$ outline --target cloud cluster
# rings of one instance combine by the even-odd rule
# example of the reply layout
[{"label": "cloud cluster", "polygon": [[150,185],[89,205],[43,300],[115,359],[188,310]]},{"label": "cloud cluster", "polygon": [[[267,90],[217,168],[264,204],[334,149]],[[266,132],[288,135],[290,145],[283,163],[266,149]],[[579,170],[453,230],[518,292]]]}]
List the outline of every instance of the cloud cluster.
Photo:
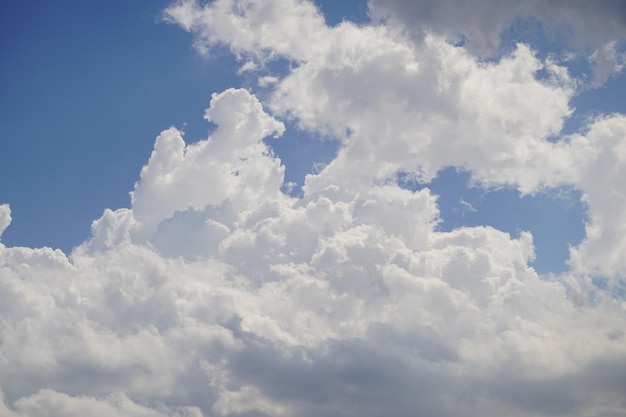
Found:
[{"label": "cloud cluster", "polygon": [[[168,17],[196,35],[196,43],[206,49],[223,42],[240,56],[267,60],[277,54],[298,64],[276,84],[269,101],[270,109],[278,115],[294,118],[302,127],[331,134],[342,142],[337,158],[318,175],[310,175],[304,187],[310,195],[336,184],[351,188],[383,182],[399,172],[408,172],[423,180],[431,180],[443,167],[452,166],[469,171],[474,180],[491,187],[514,186],[524,193],[535,193],[547,187],[573,186],[583,192],[583,198],[589,207],[588,239],[581,250],[574,249],[572,266],[580,272],[606,274],[617,280],[626,273],[620,259],[626,240],[621,237],[624,223],[599,213],[620,210],[625,193],[618,175],[623,166],[624,117],[618,114],[597,117],[589,122],[586,131],[572,137],[560,136],[563,121],[573,112],[568,103],[576,92],[577,80],[550,58],[542,62],[528,46],[520,44],[509,54],[494,62],[483,62],[463,47],[453,46],[434,33],[426,32],[423,42],[417,42],[387,25],[356,26],[347,22],[332,28],[321,26],[321,16],[312,12],[310,3],[284,0],[280,4],[285,13],[278,25],[274,13],[266,21],[258,16],[267,8],[254,2],[237,2],[223,0],[203,6],[189,0],[176,3],[166,11]],[[273,36],[244,37],[242,33],[265,33],[270,22],[275,29]],[[573,7],[566,15],[582,16],[584,9]],[[606,36],[623,36],[618,24]],[[379,13],[381,6],[374,2],[369,5],[373,14]],[[556,13],[562,5],[556,4],[542,13]],[[386,11],[405,3],[385,2]],[[622,12],[616,11],[611,19],[622,19]],[[611,13],[608,6],[593,13]],[[416,7],[426,7],[424,2],[410,2]],[[604,185],[602,195],[598,194],[598,182]],[[213,21],[228,22],[218,27]],[[593,237],[605,234],[607,239]],[[266,51],[261,58],[257,51]]]},{"label": "cloud cluster", "polygon": [[[214,44],[225,43],[242,59],[262,64],[278,56],[293,61],[288,74],[257,73],[260,80],[274,77],[265,106],[249,90],[229,89],[214,95],[204,117],[218,126],[208,138],[188,145],[175,127],[161,132],[133,190],[131,207],[106,211],[92,226],[92,237],[67,256],[59,250],[0,247],[0,414],[12,417],[51,416],[408,416],[620,416],[626,409],[622,388],[626,383],[626,318],[624,301],[589,285],[596,274],[616,283],[625,275],[626,219],[622,204],[626,193],[626,116],[617,114],[597,117],[579,135],[559,136],[576,84],[561,65],[539,59],[522,43],[510,54],[488,64],[430,30],[420,43],[390,26],[341,24],[330,29],[311,3],[293,0],[253,1],[218,0],[205,6],[192,1],[175,2],[166,12],[170,20],[195,33],[196,46],[208,53]],[[395,181],[400,172],[426,183],[447,165],[466,170],[484,187],[512,186],[527,194],[562,185],[577,187],[589,208],[586,240],[571,250],[570,271],[559,277],[540,277],[528,264],[535,256],[530,232],[513,236],[490,227],[462,227],[449,232],[440,232],[437,198],[429,189],[411,190]],[[332,135],[341,143],[337,157],[318,173],[308,175],[301,199],[282,193],[285,166],[264,141],[285,131],[281,118],[295,120],[304,128]],[[0,205],[0,234],[11,222],[9,206]]]}]

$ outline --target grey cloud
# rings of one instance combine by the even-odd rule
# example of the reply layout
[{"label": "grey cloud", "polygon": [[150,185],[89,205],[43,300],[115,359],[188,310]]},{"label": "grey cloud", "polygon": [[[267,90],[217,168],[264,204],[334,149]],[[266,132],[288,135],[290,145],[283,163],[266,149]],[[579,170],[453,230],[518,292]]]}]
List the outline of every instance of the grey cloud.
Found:
[{"label": "grey cloud", "polygon": [[[459,0],[432,1],[428,0],[369,0],[370,16],[376,20],[390,20],[401,25],[420,40],[427,33],[434,33],[455,42],[463,41],[468,49],[482,56],[490,56],[500,53],[510,45],[502,45],[501,39],[504,31],[512,27],[522,41],[532,39],[538,30],[533,22],[540,22],[544,33],[550,38],[564,41],[569,48],[591,61],[590,69],[592,76],[589,85],[594,88],[602,85],[612,75],[623,71],[623,49],[626,38],[626,4],[620,0],[587,1],[583,0],[528,0],[524,1],[506,0],[484,0],[471,2]],[[563,51],[547,51],[558,54]]]},{"label": "grey cloud", "polygon": [[576,48],[598,48],[609,42],[623,40],[626,36],[626,4],[620,0],[603,0],[597,1],[575,0],[527,0],[523,1],[509,0],[484,0],[471,2],[460,0],[369,0],[370,14],[375,20],[390,19],[400,23],[416,35],[423,35],[425,31],[432,32],[459,40],[464,37],[469,41],[468,46],[481,54],[488,55],[494,52],[500,45],[500,36],[502,31],[514,23],[516,18],[534,18],[545,24],[548,34],[560,36]]},{"label": "grey cloud", "polygon": [[364,339],[333,340],[321,351],[291,350],[272,345],[268,340],[250,340],[245,348],[230,357],[230,369],[235,384],[258,386],[265,395],[283,404],[291,405],[298,416],[443,416],[455,416],[462,415],[470,417],[506,415],[513,416],[599,416],[622,412],[626,403],[622,397],[626,368],[611,361],[591,363],[579,373],[546,378],[524,377],[517,370],[499,368],[498,374],[464,374],[460,363],[431,361],[420,356],[413,345],[399,345],[394,340],[370,337]]},{"label": "grey cloud", "polygon": [[450,405],[446,403],[446,391],[454,391],[453,381],[443,377],[445,370],[437,367],[419,366],[421,360],[396,350],[394,344],[368,338],[331,341],[322,352],[291,352],[269,345],[251,345],[233,357],[232,373],[240,383],[252,383],[260,387],[263,393],[280,402],[292,405],[299,416],[374,416],[379,415],[400,416],[455,415],[446,410]]}]

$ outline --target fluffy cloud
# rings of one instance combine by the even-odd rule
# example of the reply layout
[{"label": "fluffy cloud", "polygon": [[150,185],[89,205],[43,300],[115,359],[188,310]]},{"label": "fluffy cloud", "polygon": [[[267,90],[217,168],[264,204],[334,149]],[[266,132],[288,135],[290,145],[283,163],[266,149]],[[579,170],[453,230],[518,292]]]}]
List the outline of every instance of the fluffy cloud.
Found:
[{"label": "fluffy cloud", "polygon": [[626,195],[626,187],[622,179],[626,173],[626,115],[612,115],[594,120],[585,136],[572,137],[568,145],[574,161],[571,171],[572,179],[584,193],[583,198],[590,206],[588,222],[586,226],[586,238],[579,247],[572,249],[572,268],[590,274],[598,274],[622,280],[626,271],[626,264],[621,254],[626,248],[626,213],[621,209]]},{"label": "fluffy cloud", "polygon": [[206,53],[212,45],[223,43],[228,45],[236,55],[251,55],[257,58],[266,58],[281,55],[286,55],[300,59],[305,59],[319,47],[324,47],[327,28],[322,17],[314,4],[308,1],[284,0],[266,2],[231,0],[218,0],[206,5],[199,4],[195,1],[181,0],[169,6],[165,12],[166,19],[181,26],[186,30],[195,32],[197,36],[195,44],[199,51]]},{"label": "fluffy cloud", "polygon": [[[176,208],[163,210],[151,237],[146,234],[141,210],[108,211],[94,225],[94,238],[67,258],[60,250],[1,247],[2,370],[7,412],[17,416],[78,415],[88,409],[108,415],[176,416],[217,415],[408,415],[419,409],[433,415],[539,415],[549,410],[556,415],[608,415],[624,409],[618,387],[624,377],[623,308],[607,299],[594,308],[573,305],[561,283],[542,281],[527,263],[533,257],[532,238],[526,232],[516,239],[491,228],[463,228],[447,233],[437,232],[436,198],[426,189],[415,193],[392,184],[374,185],[365,190],[334,186],[296,200],[280,194],[280,183],[235,173],[229,164],[243,162],[236,158],[224,162],[228,170],[203,168],[224,160],[220,152],[207,152],[204,159],[191,157],[217,140],[235,141],[243,152],[251,145],[245,164],[283,170],[259,138],[281,127],[258,108],[255,98],[243,90],[229,90],[214,97],[211,115],[232,99],[238,102],[238,122],[202,141],[169,154],[177,163],[171,164],[158,154],[164,138],[180,141],[180,133],[169,129],[156,140],[155,150],[137,183],[133,200],[176,196]],[[212,184],[226,181],[225,174],[242,183],[233,188],[257,185],[251,197],[237,202],[238,191],[198,204],[196,194]],[[185,168],[197,174],[195,180],[141,194],[136,191],[154,184],[169,171],[171,180],[188,175]],[[237,142],[237,132],[243,127],[251,140]],[[204,234],[211,242],[198,241],[195,234]]]},{"label": "fluffy cloud", "polygon": [[[563,67],[540,59],[522,43],[510,54],[488,64],[432,33],[419,43],[384,25],[327,27],[313,5],[300,1],[218,1],[202,6],[194,2],[177,2],[166,12],[170,19],[197,34],[196,45],[203,50],[222,42],[243,58],[263,62],[279,55],[298,62],[288,74],[277,74],[265,106],[248,90],[230,89],[214,95],[204,117],[218,126],[208,138],[188,145],[177,128],[162,131],[133,191],[131,207],[106,211],[92,224],[92,237],[68,255],[54,249],[0,247],[0,413],[11,417],[95,415],[128,416],[375,416],[379,415],[480,416],[619,416],[626,410],[622,389],[626,382],[626,321],[624,301],[589,285],[591,276],[600,275],[617,282],[626,270],[622,257],[626,224],[623,208],[626,155],[626,119],[621,115],[598,117],[581,134],[559,137],[575,85]],[[558,277],[540,277],[529,264],[535,255],[530,232],[513,236],[489,227],[462,227],[449,232],[440,232],[437,198],[427,187],[415,191],[399,185],[395,176],[405,172],[425,183],[448,165],[468,170],[476,183],[488,187],[511,186],[528,193],[566,184],[579,188],[589,208],[586,240],[572,250],[570,272]],[[281,135],[286,127],[277,118],[293,118],[305,128],[334,135],[341,144],[337,157],[319,173],[308,175],[301,199],[283,194],[284,166],[264,141]],[[9,206],[0,205],[0,233],[11,223]]]},{"label": "fluffy cloud", "polygon": [[[429,39],[421,48],[412,48],[409,44],[373,30],[360,38],[357,46],[351,41],[341,45],[342,35],[333,48],[357,51],[359,58],[354,63],[347,61],[331,66],[325,56],[302,65],[285,78],[278,88],[272,103],[275,111],[293,115],[307,127],[328,126],[336,136],[343,138],[344,144],[337,159],[315,180],[320,181],[327,174],[334,178],[383,179],[399,171],[413,171],[428,181],[444,166],[456,166],[470,170],[484,182],[516,184],[526,193],[553,179],[543,157],[553,146],[547,139],[560,131],[563,119],[571,113],[568,102],[573,90],[556,66],[539,62],[528,47],[520,44],[514,53],[493,64],[481,64],[462,50],[435,38]],[[541,69],[549,70],[554,77],[546,81],[536,80],[535,73]],[[348,171],[361,170],[361,176],[341,175],[335,171],[340,169]],[[336,31],[361,31],[355,27],[347,25]],[[538,170],[529,174],[529,165]]]}]

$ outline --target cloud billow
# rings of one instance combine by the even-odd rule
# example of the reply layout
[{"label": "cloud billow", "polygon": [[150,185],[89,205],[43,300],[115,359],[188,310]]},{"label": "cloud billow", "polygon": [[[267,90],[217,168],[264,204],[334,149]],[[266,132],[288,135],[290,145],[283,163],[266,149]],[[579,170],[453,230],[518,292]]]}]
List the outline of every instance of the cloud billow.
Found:
[{"label": "cloud billow", "polygon": [[[298,63],[278,77],[264,103],[249,90],[233,88],[214,94],[204,117],[218,126],[207,139],[187,145],[179,129],[163,130],[135,185],[130,208],[108,209],[92,224],[92,236],[69,255],[49,248],[0,247],[0,387],[4,395],[0,414],[10,416],[381,416],[529,416],[618,416],[626,410],[621,388],[626,382],[626,328],[623,301],[589,284],[598,275],[616,286],[626,270],[623,258],[626,216],[618,203],[626,193],[622,180],[626,158],[626,116],[618,114],[597,117],[580,133],[554,139],[573,110],[569,104],[576,87],[565,67],[540,59],[524,44],[490,64],[430,31],[420,43],[382,24],[357,26],[348,22],[329,28],[311,3],[287,0],[248,2],[219,0],[204,6],[192,1],[176,2],[166,12],[168,19],[195,33],[196,46],[206,52],[215,44],[226,44],[242,59],[263,62],[279,55]],[[571,250],[570,270],[560,276],[539,276],[529,264],[534,257],[532,235],[525,231],[514,237],[491,227],[462,227],[443,233],[436,196],[426,187],[410,191],[396,182],[397,172],[411,172],[425,184],[447,165],[466,169],[481,187],[514,187],[527,194],[567,184],[578,189],[590,208],[586,239]],[[292,119],[306,129],[333,135],[341,144],[336,158],[318,172],[308,175],[299,199],[282,193],[285,165],[263,140],[284,133],[283,119]],[[0,233],[12,221],[8,205],[0,205]],[[547,70],[547,78],[537,79],[538,70]]]}]

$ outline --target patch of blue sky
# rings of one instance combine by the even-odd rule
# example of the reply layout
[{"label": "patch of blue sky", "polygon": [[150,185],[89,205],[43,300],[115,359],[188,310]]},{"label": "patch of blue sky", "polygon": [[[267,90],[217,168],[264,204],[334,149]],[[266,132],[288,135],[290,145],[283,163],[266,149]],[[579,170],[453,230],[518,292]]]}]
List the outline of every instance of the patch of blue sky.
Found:
[{"label": "patch of blue sky", "polygon": [[588,88],[581,91],[571,99],[570,106],[576,110],[569,119],[565,121],[565,125],[563,129],[563,134],[572,134],[577,133],[584,128],[587,122],[603,115],[609,115],[615,113],[626,114],[626,71],[611,77],[607,80],[605,84],[597,88]]},{"label": "patch of blue sky", "polygon": [[531,264],[540,274],[563,272],[567,270],[566,262],[569,256],[569,247],[578,244],[585,236],[584,222],[586,217],[586,208],[580,199],[580,195],[576,190],[562,188],[550,190],[532,195],[521,196],[517,190],[506,188],[492,190],[470,185],[470,174],[450,167],[440,171],[435,179],[430,184],[419,184],[409,180],[403,175],[399,176],[400,184],[412,190],[426,187],[438,196],[441,222],[438,228],[442,231],[450,231],[463,226],[490,226],[507,233],[516,238],[522,230],[532,232],[536,258]]},{"label": "patch of blue sky", "polygon": [[358,24],[368,23],[370,20],[368,14],[367,0],[343,0],[339,1],[335,0],[315,0],[325,19],[327,25],[331,26],[335,26],[345,21],[349,21]]},{"label": "patch of blue sky", "polygon": [[303,197],[302,189],[306,175],[313,173],[321,167],[326,165],[334,159],[338,150],[338,142],[331,138],[321,137],[313,132],[300,129],[295,121],[284,121],[286,129],[285,133],[279,138],[267,138],[265,142],[281,160],[285,168],[285,191],[293,197]]}]

